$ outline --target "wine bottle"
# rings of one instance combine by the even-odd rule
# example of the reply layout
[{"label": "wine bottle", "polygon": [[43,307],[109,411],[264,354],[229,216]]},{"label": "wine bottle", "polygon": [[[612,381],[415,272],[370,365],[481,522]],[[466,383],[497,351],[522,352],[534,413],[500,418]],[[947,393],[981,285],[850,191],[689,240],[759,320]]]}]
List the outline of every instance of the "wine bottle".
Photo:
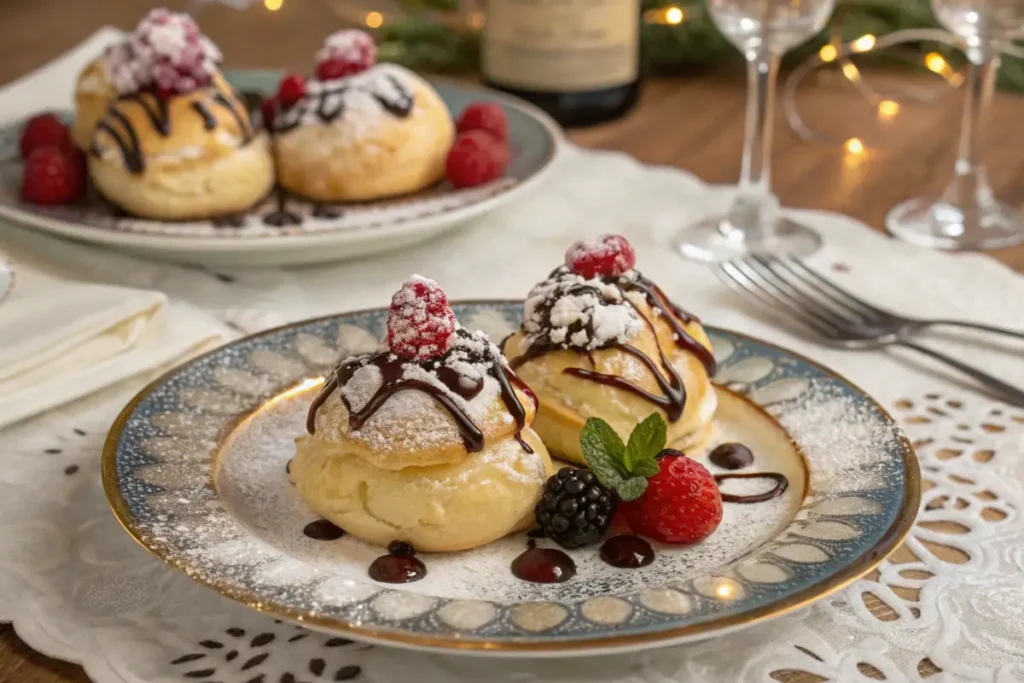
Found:
[{"label": "wine bottle", "polygon": [[537,104],[565,127],[592,125],[616,118],[627,112],[637,101],[642,80],[640,44],[641,0],[487,0],[482,52],[482,70],[486,84]]}]

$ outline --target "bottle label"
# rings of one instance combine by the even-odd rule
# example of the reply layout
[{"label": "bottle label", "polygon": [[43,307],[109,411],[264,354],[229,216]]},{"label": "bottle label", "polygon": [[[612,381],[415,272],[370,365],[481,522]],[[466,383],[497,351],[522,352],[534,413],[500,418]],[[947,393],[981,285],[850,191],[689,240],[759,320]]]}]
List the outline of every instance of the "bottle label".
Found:
[{"label": "bottle label", "polygon": [[483,72],[487,78],[503,86],[542,91],[583,91],[626,85],[637,78],[639,67],[639,0],[488,0],[483,51]]}]

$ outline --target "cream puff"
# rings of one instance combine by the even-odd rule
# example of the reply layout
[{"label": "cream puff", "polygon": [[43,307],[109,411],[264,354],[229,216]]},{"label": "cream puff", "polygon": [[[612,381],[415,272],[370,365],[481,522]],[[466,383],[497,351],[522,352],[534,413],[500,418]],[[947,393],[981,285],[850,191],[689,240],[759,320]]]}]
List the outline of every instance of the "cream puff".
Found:
[{"label": "cream puff", "polygon": [[534,427],[554,457],[585,465],[579,435],[588,417],[602,417],[625,441],[635,425],[655,411],[668,421],[668,446],[680,450],[696,447],[707,439],[718,400],[711,379],[716,368],[710,342],[698,319],[671,303],[659,287],[635,270],[635,253],[624,237],[607,235],[575,244],[567,251],[565,263],[532,289],[525,304],[523,325],[505,342],[504,351],[517,374],[534,390],[540,403]]},{"label": "cream puff", "polygon": [[445,176],[445,159],[454,139],[455,129],[450,112],[433,87],[418,75],[396,64],[374,64],[376,49],[370,36],[358,30],[343,30],[330,36],[317,56],[316,77],[308,81],[298,74],[284,78],[275,97],[276,112],[268,126],[272,131],[279,184],[291,193],[321,202],[344,202],[363,201],[415,192],[435,184]]},{"label": "cream puff", "polygon": [[347,359],[332,372],[309,410],[306,435],[299,437],[289,476],[310,509],[363,541],[382,546],[401,540],[423,551],[456,551],[483,545],[531,524],[535,505],[553,468],[546,447],[530,426],[536,414],[535,396],[509,368],[499,349],[481,332],[469,332],[458,325],[442,291],[431,281],[414,276],[392,299],[386,344],[380,351]]},{"label": "cream puff", "polygon": [[233,214],[249,209],[268,194],[274,183],[273,158],[267,136],[254,130],[245,105],[218,72],[219,50],[201,34],[190,16],[153,9],[126,40],[110,48],[99,64],[93,64],[83,72],[77,93],[78,109],[74,126],[76,139],[89,136],[89,173],[95,187],[108,200],[132,215],[159,220],[190,220]]}]

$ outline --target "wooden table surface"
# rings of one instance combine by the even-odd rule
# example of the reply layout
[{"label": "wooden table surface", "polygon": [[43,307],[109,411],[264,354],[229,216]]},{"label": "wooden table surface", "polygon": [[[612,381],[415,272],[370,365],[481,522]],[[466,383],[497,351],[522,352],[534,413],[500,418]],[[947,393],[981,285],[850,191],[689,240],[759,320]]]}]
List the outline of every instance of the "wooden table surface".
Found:
[{"label": "wooden table surface", "polygon": [[[890,207],[908,197],[940,193],[951,172],[960,107],[957,92],[935,105],[903,106],[897,115],[883,122],[833,73],[816,80],[801,91],[799,100],[809,119],[840,137],[864,135],[870,146],[862,155],[851,154],[840,144],[809,143],[797,138],[778,116],[773,164],[773,187],[785,206],[828,210],[848,214],[879,230]],[[742,138],[744,92],[742,72],[726,67],[714,73],[650,81],[636,110],[621,121],[569,134],[580,145],[625,151],[644,162],[682,167],[713,183],[736,182]],[[323,34],[343,22],[330,1],[288,0],[276,14],[259,7],[242,12],[220,7],[206,8],[199,16],[204,29],[221,47],[229,66],[307,68]],[[66,51],[103,23],[129,29],[152,3],[140,0],[0,2],[0,86]],[[1024,117],[1024,99],[1000,94],[996,99],[985,137],[989,143],[988,158],[991,178],[997,194],[1016,205],[1024,204],[1024,130],[1018,124]],[[0,683],[53,683],[57,681],[88,681],[81,668],[36,654],[20,641],[10,626],[0,624]],[[883,74],[878,82],[900,89],[923,88],[929,93],[943,93],[935,78],[908,74]],[[1019,271],[1024,271],[1024,246],[991,254]],[[807,682],[824,680],[793,672],[779,672],[778,680]],[[903,562],[913,558],[902,548],[893,559]],[[870,145],[872,131],[880,137],[878,147]],[[184,2],[168,2],[168,6],[180,10]]]}]

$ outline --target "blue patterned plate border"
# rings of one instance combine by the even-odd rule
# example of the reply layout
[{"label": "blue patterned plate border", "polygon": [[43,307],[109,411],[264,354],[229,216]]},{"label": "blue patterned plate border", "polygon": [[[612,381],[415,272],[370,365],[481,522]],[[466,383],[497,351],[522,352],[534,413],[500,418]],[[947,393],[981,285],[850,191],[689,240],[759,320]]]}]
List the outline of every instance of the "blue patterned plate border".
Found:
[{"label": "blue patterned plate border", "polygon": [[[380,337],[388,309],[373,309],[299,322],[233,342],[172,370],[137,394],[114,422],[103,450],[103,478],[107,496],[118,520],[137,541],[163,560],[224,595],[279,618],[364,640],[408,648],[509,656],[574,656],[658,647],[721,634],[796,610],[841,588],[872,570],[901,543],[913,524],[921,496],[919,467],[911,445],[885,410],[855,385],[803,356],[735,332],[708,327],[720,366],[716,381],[763,408],[787,428],[806,458],[811,485],[794,518],[776,537],[705,576],[647,586],[625,594],[592,595],[576,600],[483,601],[438,597],[346,578],[350,596],[334,605],[317,597],[325,575],[313,571],[306,579],[272,582],[254,565],[208,557],[194,542],[200,528],[216,528],[227,544],[252,543],[251,535],[220,502],[210,474],[225,434],[272,399],[322,376],[336,358]],[[463,324],[491,331],[519,324],[521,302],[464,302],[453,306]],[[835,424],[838,415],[857,417],[859,427],[847,435],[837,434]],[[295,562],[276,549],[261,550],[258,563]],[[846,440],[858,440],[848,452],[833,452]]]}]

